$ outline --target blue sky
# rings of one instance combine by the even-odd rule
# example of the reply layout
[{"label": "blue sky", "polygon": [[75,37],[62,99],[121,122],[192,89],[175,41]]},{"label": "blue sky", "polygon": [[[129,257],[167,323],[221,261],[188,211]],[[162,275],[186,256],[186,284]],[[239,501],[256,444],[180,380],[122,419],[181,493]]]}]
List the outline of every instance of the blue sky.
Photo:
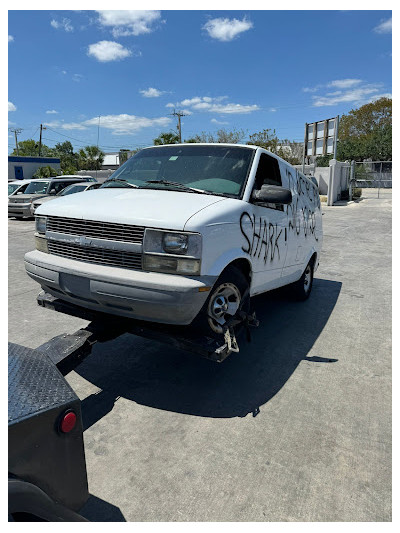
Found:
[{"label": "blue sky", "polygon": [[[382,95],[391,95],[391,11],[385,11],[101,11],[9,11],[9,78],[8,109],[9,127],[22,129],[18,139],[39,138],[39,125],[44,123],[43,142],[50,146],[69,139],[76,150],[88,144],[97,144],[98,126],[100,114],[99,146],[106,152],[149,145],[160,132],[174,130],[177,120],[169,114],[175,109],[185,111],[182,127],[183,139],[204,131],[215,131],[220,128],[247,130],[249,134],[268,128],[275,129],[279,137],[302,141],[304,136],[304,123],[325,119],[344,113]],[[9,152],[14,148],[14,135],[8,136]]]}]

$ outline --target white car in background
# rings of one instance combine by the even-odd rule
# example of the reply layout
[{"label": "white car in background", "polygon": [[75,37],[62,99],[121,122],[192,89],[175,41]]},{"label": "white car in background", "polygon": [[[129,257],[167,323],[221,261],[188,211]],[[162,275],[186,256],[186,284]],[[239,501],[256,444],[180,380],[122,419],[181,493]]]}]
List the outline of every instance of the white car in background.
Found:
[{"label": "white car in background", "polygon": [[51,195],[42,197],[39,199],[32,202],[31,207],[31,213],[33,217],[36,209],[44,203],[68,195],[86,191],[96,189],[100,187],[101,183],[97,182],[84,182],[82,183],[75,183],[68,186],[56,195]]},{"label": "white car in background", "polygon": [[22,194],[25,190],[28,185],[32,180],[30,179],[20,179],[22,180],[17,180],[9,182],[8,183],[8,196],[12,195],[13,194]]}]

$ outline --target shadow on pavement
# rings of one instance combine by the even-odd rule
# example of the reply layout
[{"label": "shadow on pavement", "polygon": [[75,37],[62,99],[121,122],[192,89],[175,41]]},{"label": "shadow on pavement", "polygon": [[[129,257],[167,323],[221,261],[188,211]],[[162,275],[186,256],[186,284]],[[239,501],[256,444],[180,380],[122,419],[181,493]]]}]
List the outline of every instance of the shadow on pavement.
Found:
[{"label": "shadow on pavement", "polygon": [[111,411],[119,396],[143,405],[165,410],[206,417],[243,417],[250,413],[256,416],[260,411],[260,407],[270,400],[285,384],[302,360],[323,363],[332,363],[338,360],[307,355],[324,328],[336,304],[342,283],[315,278],[312,296],[305,302],[293,302],[285,291],[273,291],[253,299],[253,305],[261,326],[253,330],[251,344],[242,337],[240,353],[231,355],[221,364],[208,361],[159,343],[127,334],[115,340],[94,346],[93,353],[75,370],[84,378],[102,389],[99,393],[88,397],[81,403],[85,430]]},{"label": "shadow on pavement", "polygon": [[92,522],[127,522],[119,508],[95,496],[90,495],[89,499],[80,511],[80,513],[83,517]]}]

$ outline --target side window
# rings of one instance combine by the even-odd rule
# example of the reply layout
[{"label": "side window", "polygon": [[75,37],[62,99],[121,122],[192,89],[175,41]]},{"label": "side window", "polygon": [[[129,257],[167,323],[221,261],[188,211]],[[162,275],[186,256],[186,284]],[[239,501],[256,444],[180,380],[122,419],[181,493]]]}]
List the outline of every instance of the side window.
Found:
[{"label": "side window", "polygon": [[50,194],[54,192],[55,193],[59,192],[60,189],[57,187],[59,187],[59,183],[55,182],[51,182],[49,188],[47,192],[47,194]]},{"label": "side window", "polygon": [[255,189],[260,189],[262,185],[271,185],[282,186],[282,184],[278,160],[266,154],[262,153],[260,158],[256,175],[255,180]]}]

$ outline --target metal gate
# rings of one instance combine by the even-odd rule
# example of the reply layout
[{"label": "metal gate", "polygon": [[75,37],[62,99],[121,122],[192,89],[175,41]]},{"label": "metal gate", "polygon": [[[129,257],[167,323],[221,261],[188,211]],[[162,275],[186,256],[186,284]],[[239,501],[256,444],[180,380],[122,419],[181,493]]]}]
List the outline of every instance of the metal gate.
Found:
[{"label": "metal gate", "polygon": [[350,195],[353,188],[372,189],[377,189],[378,199],[379,197],[380,189],[392,189],[392,161],[370,161],[358,162],[352,161],[351,165],[350,188]]}]

